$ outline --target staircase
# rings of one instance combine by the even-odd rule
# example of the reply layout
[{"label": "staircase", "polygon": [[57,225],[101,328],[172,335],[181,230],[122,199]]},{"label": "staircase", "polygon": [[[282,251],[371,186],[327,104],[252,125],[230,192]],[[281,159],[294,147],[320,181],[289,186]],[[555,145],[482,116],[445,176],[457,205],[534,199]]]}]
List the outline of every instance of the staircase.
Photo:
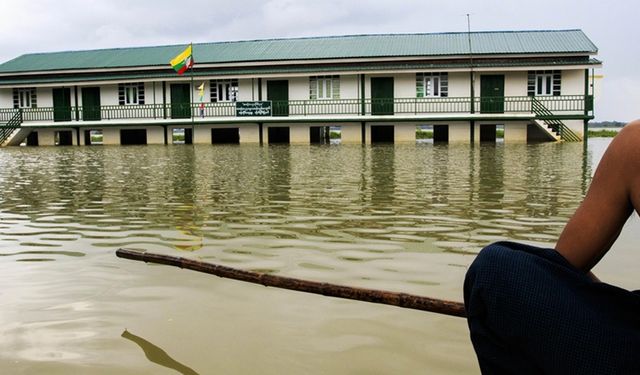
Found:
[{"label": "staircase", "polygon": [[21,127],[22,121],[22,109],[17,109],[16,113],[10,120],[3,124],[0,124],[0,146],[3,146],[10,142],[12,137],[17,131]]},{"label": "staircase", "polygon": [[553,113],[538,100],[534,97],[531,96],[532,110],[536,115],[535,122],[556,140],[559,140],[571,142],[579,142],[583,140],[580,137],[568,127],[560,120],[556,118]]}]

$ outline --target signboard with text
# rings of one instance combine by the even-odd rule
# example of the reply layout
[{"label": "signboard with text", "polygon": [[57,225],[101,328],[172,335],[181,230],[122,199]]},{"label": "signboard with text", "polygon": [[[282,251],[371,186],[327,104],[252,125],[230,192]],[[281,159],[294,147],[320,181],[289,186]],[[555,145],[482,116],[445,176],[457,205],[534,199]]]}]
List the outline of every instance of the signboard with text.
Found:
[{"label": "signboard with text", "polygon": [[245,101],[243,102],[236,102],[236,116],[240,117],[263,116],[272,116],[272,105],[271,101]]}]

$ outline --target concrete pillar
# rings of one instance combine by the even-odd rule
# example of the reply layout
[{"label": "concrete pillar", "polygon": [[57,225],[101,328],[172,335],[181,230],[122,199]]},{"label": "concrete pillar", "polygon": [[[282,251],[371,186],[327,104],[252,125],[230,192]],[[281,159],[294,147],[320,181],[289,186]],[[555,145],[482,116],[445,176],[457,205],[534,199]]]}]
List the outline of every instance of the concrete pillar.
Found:
[{"label": "concrete pillar", "polygon": [[259,130],[257,124],[238,124],[239,130],[240,142],[241,144],[250,143],[259,143]]},{"label": "concrete pillar", "polygon": [[306,124],[290,124],[290,143],[292,144],[296,143],[299,144],[310,144],[310,126]]},{"label": "concrete pillar", "polygon": [[416,124],[412,123],[407,124],[403,124],[395,125],[394,130],[394,143],[416,143]]},{"label": "concrete pillar", "polygon": [[79,145],[83,146],[87,145],[85,143],[85,131],[90,130],[86,128],[80,128],[79,133],[80,133],[79,140],[80,141]]},{"label": "concrete pillar", "polygon": [[104,128],[103,131],[103,145],[119,145],[120,143],[120,129],[118,128]]},{"label": "concrete pillar", "polygon": [[[212,126],[204,126],[198,125],[200,126],[195,126],[193,133],[193,144],[212,144],[211,133]],[[174,127],[177,128],[182,128],[180,127]]]},{"label": "concrete pillar", "polygon": [[367,144],[368,145],[372,143],[371,140],[371,124],[367,123],[366,125],[365,123],[365,144]]},{"label": "concrete pillar", "polygon": [[361,139],[361,123],[350,123],[341,125],[341,144],[361,144],[362,140]]},{"label": "concrete pillar", "polygon": [[527,122],[506,122],[504,125],[504,143],[523,143],[527,141]]},{"label": "concrete pillar", "polygon": [[146,128],[147,132],[147,144],[164,144],[164,136],[163,131],[164,131],[163,127],[158,126],[154,126],[152,127],[148,127]]},{"label": "concrete pillar", "polygon": [[171,126],[167,126],[165,130],[166,130],[166,136],[167,144],[169,145],[173,144],[173,129]]},{"label": "concrete pillar", "polygon": [[[449,123],[449,143],[456,143],[463,142],[470,143],[471,140],[469,128],[469,122],[460,122],[456,123]],[[479,129],[478,131],[476,139],[480,138],[479,137]]]},{"label": "concrete pillar", "polygon": [[55,144],[55,130],[53,129],[39,129],[37,130],[38,134],[38,145],[41,146],[54,146]]},{"label": "concrete pillar", "polygon": [[474,143],[479,144],[480,142],[480,125],[477,121],[474,126]]}]

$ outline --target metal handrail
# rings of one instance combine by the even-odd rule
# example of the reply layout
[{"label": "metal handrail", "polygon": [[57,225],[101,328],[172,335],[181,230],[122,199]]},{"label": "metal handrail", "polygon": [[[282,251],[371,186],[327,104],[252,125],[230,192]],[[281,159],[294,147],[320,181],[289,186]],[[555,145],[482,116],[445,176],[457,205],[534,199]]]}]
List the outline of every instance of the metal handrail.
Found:
[{"label": "metal handrail", "polygon": [[22,109],[14,110],[14,115],[4,125],[0,124],[0,146],[14,133],[15,129],[20,128],[23,121],[22,116]]},{"label": "metal handrail", "polygon": [[[272,101],[272,116],[321,116],[344,115],[361,116],[363,107],[365,115],[389,114],[442,114],[446,113],[465,114],[471,113],[471,97],[414,97],[410,98],[325,99]],[[202,118],[236,117],[235,102],[214,102],[212,103],[180,103],[129,105],[105,105],[98,107],[40,107],[23,109],[23,121],[84,121],[146,119],[174,119],[195,117]],[[536,102],[542,105],[554,116],[559,112],[585,113],[585,95],[566,95],[561,96],[535,97]],[[481,109],[481,105],[489,100],[499,104],[499,113],[535,113],[531,96],[505,96],[487,98],[479,97],[474,99],[474,107]],[[0,122],[8,121],[16,109],[0,109]]]},{"label": "metal handrail", "polygon": [[537,118],[541,119],[563,140],[572,142],[576,142],[581,141],[580,137],[568,127],[560,120],[556,118],[553,118],[554,114],[536,97],[531,97],[531,107]]}]

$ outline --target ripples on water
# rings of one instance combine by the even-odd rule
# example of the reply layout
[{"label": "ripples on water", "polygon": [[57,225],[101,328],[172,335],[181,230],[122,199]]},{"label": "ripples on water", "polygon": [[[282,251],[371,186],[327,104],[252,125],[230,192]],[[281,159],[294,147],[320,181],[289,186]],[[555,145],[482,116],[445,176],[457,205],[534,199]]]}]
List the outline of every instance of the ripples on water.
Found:
[{"label": "ripples on water", "polygon": [[[131,247],[195,257],[236,267],[297,277],[461,299],[461,281],[466,268],[481,247],[496,240],[512,239],[551,247],[585,193],[595,164],[580,144],[494,145],[419,145],[334,146],[186,146],[15,148],[0,149],[0,268],[13,290],[0,295],[5,326],[0,332],[7,338],[0,340],[6,360],[30,364],[20,368],[28,372],[41,370],[38,364],[57,364],[105,362],[80,343],[108,349],[113,357],[136,350],[104,337],[113,331],[122,334],[122,315],[141,319],[149,305],[144,301],[161,300],[174,306],[176,293],[210,294],[209,286],[158,284],[168,270],[114,259],[113,251],[120,247]],[[361,341],[357,335],[343,342],[346,350],[371,346],[379,338]],[[424,366],[425,352],[410,353],[403,368]],[[324,339],[321,333],[308,344],[307,355],[317,356]],[[431,358],[433,368],[449,368],[450,364],[441,365]],[[198,309],[193,301],[184,301],[186,309]],[[69,312],[69,322],[55,313]],[[206,313],[195,315],[206,325]],[[280,370],[299,365],[285,362]],[[242,306],[240,296],[230,302]],[[197,277],[183,271],[181,278]],[[470,348],[459,349],[468,356]]]},{"label": "ripples on water", "polygon": [[567,217],[572,213],[585,191],[592,166],[583,160],[582,145],[549,145],[527,146],[431,146],[249,147],[125,147],[6,149],[0,155],[3,167],[0,176],[2,226],[0,235],[3,241],[16,243],[24,250],[68,246],[69,242],[83,240],[97,247],[131,246],[201,251],[213,256],[225,253],[257,256],[287,247],[324,251],[343,248],[379,251],[402,250],[416,242],[422,251],[475,251],[489,241],[507,238],[553,244]]}]

